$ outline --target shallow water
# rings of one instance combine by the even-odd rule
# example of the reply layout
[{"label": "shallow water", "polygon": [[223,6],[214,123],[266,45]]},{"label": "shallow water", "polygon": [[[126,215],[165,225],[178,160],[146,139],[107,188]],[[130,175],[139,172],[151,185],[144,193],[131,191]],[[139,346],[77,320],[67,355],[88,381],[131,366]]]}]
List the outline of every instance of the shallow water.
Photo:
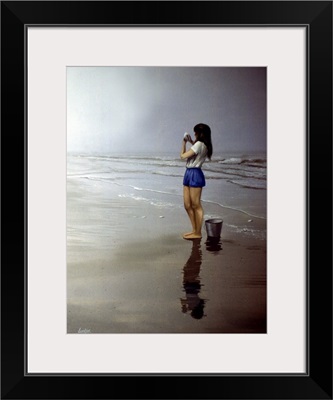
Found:
[{"label": "shallow water", "polygon": [[[68,333],[78,333],[78,329],[88,329],[90,333],[266,333],[266,284],[265,253],[262,247],[246,251],[236,243],[219,241],[212,245],[202,240],[198,240],[183,244],[182,257],[179,249],[174,253],[176,239],[167,237],[148,242],[134,242],[130,248],[121,244],[109,260],[96,260],[89,263],[69,264]],[[242,256],[237,259],[237,254]]]},{"label": "shallow water", "polygon": [[[161,155],[153,158],[142,156],[134,156],[68,155],[67,174],[68,180],[78,181],[87,188],[97,188],[107,195],[114,192],[113,186],[117,186],[118,196],[122,198],[130,198],[162,207],[171,208],[175,207],[182,208],[182,181],[185,169],[185,162],[174,158],[174,155]],[[238,156],[230,155],[224,156],[214,155],[213,161],[208,161],[204,164],[203,169],[206,179],[206,186],[203,190],[202,197],[204,208],[208,210],[216,210],[215,216],[207,212],[207,218],[223,215],[227,209],[238,210],[246,214],[250,218],[259,218],[266,219],[267,208],[266,203],[267,199],[266,180],[266,159],[263,154]]]}]

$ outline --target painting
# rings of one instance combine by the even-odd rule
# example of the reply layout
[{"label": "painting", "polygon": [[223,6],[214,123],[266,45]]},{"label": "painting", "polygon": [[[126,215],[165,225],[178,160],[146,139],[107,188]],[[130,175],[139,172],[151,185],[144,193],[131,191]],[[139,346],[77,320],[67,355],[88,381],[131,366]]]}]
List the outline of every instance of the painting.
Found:
[{"label": "painting", "polygon": [[[67,67],[67,333],[266,333],[266,105],[266,67],[78,67]],[[194,138],[185,144],[190,151],[195,139],[194,128],[202,121],[211,128],[212,155],[204,157],[203,167],[190,167],[190,162],[180,157],[185,131]],[[186,205],[186,187],[192,192],[200,191],[198,214],[200,228],[196,236],[183,234],[194,229]],[[183,182],[184,171],[203,171],[205,180],[201,189]]]}]

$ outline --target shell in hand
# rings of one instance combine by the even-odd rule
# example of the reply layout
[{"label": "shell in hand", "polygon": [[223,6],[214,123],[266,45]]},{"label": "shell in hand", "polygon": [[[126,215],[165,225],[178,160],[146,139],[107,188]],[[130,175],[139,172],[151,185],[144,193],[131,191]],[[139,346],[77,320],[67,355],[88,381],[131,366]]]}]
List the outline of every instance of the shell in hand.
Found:
[{"label": "shell in hand", "polygon": [[187,141],[192,142],[192,137],[191,139],[190,133],[189,135],[186,131],[184,134],[184,139]]}]

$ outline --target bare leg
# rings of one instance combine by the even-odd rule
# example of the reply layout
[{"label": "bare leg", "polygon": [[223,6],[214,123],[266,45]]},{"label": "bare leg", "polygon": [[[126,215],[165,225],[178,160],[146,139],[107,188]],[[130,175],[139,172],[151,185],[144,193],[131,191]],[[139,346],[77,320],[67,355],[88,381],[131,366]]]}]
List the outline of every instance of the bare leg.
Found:
[{"label": "bare leg", "polygon": [[194,211],[192,208],[191,202],[190,189],[188,186],[184,186],[183,189],[184,204],[185,210],[186,210],[190,220],[192,227],[192,231],[184,234],[183,235],[184,238],[188,236],[188,235],[192,235],[196,230],[195,221],[195,216]]},{"label": "bare leg", "polygon": [[197,239],[202,237],[201,234],[202,225],[203,221],[203,209],[201,203],[201,198],[202,188],[195,188],[191,187],[189,191],[190,191],[190,200],[191,208],[193,212],[194,216],[194,232],[191,234],[183,238],[190,239]]}]

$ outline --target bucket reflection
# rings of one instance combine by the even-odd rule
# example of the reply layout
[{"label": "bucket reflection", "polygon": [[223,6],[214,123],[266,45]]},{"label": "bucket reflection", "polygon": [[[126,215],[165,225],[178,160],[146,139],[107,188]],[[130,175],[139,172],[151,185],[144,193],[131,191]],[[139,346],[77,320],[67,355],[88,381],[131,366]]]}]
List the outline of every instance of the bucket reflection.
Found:
[{"label": "bucket reflection", "polygon": [[206,300],[202,299],[199,295],[201,290],[202,285],[200,281],[200,269],[202,262],[201,239],[196,239],[192,241],[192,249],[191,254],[183,269],[183,286],[186,296],[185,298],[180,299],[183,313],[189,313],[193,318],[197,319],[201,319],[204,315],[204,308]]},{"label": "bucket reflection", "polygon": [[206,242],[205,241],[206,246],[206,250],[212,252],[219,252],[221,249],[222,251],[222,246],[221,237],[209,237],[208,235]]}]

